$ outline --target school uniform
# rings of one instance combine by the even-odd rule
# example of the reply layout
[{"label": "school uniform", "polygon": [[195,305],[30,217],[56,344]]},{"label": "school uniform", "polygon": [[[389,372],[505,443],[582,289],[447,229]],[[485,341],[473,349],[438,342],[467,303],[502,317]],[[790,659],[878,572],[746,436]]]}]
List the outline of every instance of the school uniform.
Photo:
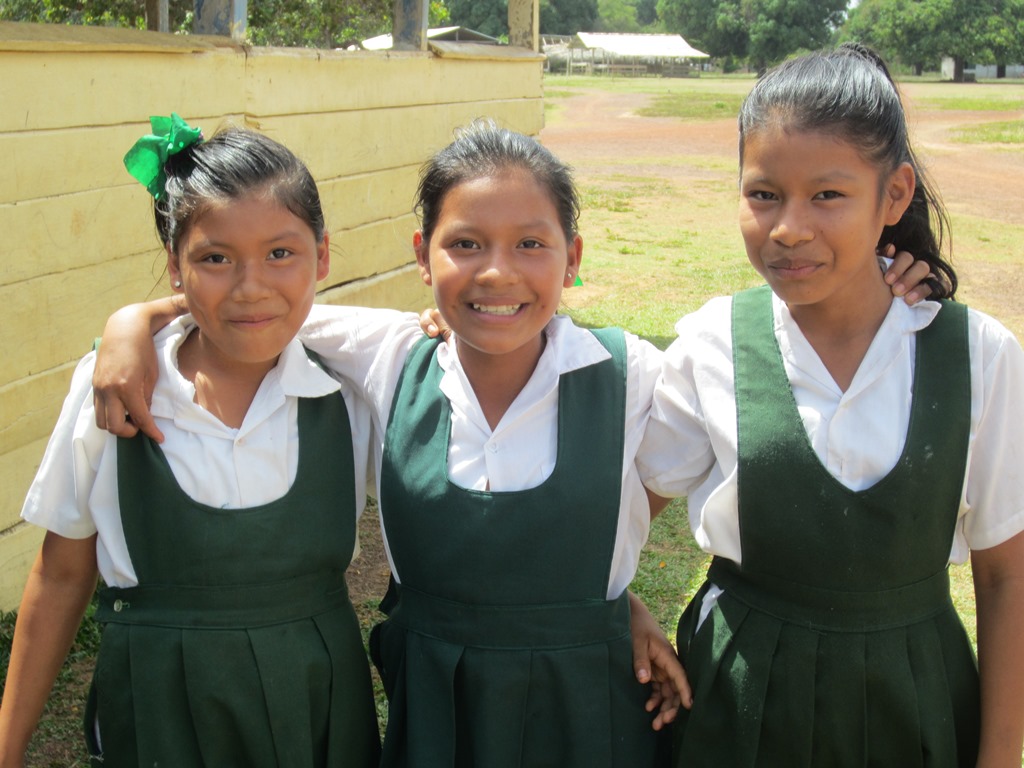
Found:
[{"label": "school uniform", "polygon": [[95,427],[91,396],[92,354],[80,363],[59,420],[23,510],[23,518],[68,538],[97,535],[97,562],[104,582],[97,617],[105,626],[86,718],[86,739],[104,766],[376,766],[379,744],[368,666],[343,576],[355,546],[355,521],[364,501],[371,422],[365,405],[311,361],[298,341],[289,345],[258,391],[240,429],[230,429],[193,402],[194,388],[176,371],[176,351],[194,325],[184,317],[158,336],[159,375],[151,411],[166,440],[161,447],[145,436],[119,440]]},{"label": "school uniform", "polygon": [[867,764],[956,766],[974,765],[979,727],[977,672],[972,650],[949,598],[946,564],[966,558],[970,548],[994,547],[1024,529],[1024,482],[1005,462],[1020,456],[1020,438],[1006,427],[1021,416],[1012,396],[1024,383],[1024,356],[1014,338],[994,320],[960,305],[929,302],[911,309],[896,299],[846,393],[839,390],[781,302],[763,288],[711,303],[676,326],[681,336],[668,352],[646,441],[638,460],[652,490],[669,496],[690,492],[690,523],[703,548],[715,555],[706,582],[681,618],[677,641],[694,690],[694,708],[678,723],[676,765],[862,766]]},{"label": "school uniform", "polygon": [[[649,507],[634,464],[661,355],[650,345],[622,333],[605,338],[615,355],[591,332],[574,326],[567,317],[554,317],[545,330],[546,346],[532,377],[495,429],[490,429],[452,345],[422,339],[418,326],[395,332],[368,372],[365,387],[386,437],[379,456],[379,499],[387,551],[397,589],[388,620],[376,631],[375,647],[390,702],[383,766],[638,766],[655,764],[658,739],[644,710],[647,689],[634,682],[626,590],[649,530]],[[307,328],[302,338],[330,363],[327,327]]]}]

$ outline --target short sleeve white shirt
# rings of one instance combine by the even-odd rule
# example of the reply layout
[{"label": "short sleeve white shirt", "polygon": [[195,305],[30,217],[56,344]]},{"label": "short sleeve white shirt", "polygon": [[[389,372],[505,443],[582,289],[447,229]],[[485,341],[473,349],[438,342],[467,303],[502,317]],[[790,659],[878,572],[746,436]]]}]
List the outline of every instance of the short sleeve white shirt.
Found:
[{"label": "short sleeve white shirt", "polygon": [[[369,468],[368,449],[372,439],[372,423],[369,408],[347,383],[336,380],[310,360],[301,344],[293,340],[283,352],[276,367],[266,375],[239,429],[228,427],[194,401],[195,387],[177,371],[177,349],[195,326],[187,315],[165,328],[156,338],[158,373],[151,412],[166,441],[160,446],[182,490],[193,499],[210,506],[240,509],[261,505],[284,496],[294,480],[298,464],[298,398],[323,396],[341,390],[351,422],[355,464],[357,515],[362,511]],[[79,363],[63,408],[23,507],[22,518],[65,537],[81,539],[97,534],[97,561],[101,577],[109,586],[130,587],[138,583],[121,527],[117,480],[116,437],[96,427],[91,384],[95,356],[92,352]]]},{"label": "short sleeve white shirt", "polygon": [[[677,323],[678,338],[666,352],[663,373],[656,390],[651,420],[638,460],[642,477],[653,492],[666,496],[689,495],[690,526],[700,546],[707,552],[741,562],[737,499],[736,407],[734,402],[730,298],[718,298]],[[774,329],[801,418],[815,453],[836,479],[854,491],[870,487],[889,472],[902,454],[911,411],[916,332],[927,326],[941,310],[938,302],[924,302],[910,308],[896,298],[847,391],[839,389],[783,303],[773,296]],[[1024,354],[1011,333],[991,317],[969,309],[969,334],[971,377],[971,422],[966,474],[950,562],[965,562],[970,550],[994,547],[1024,530],[1024,411],[1019,395],[1024,391]]]},{"label": "short sleeve white shirt", "polygon": [[[561,375],[608,359],[611,355],[589,331],[576,327],[567,316],[555,316],[545,329],[546,347],[530,379],[496,427],[492,431],[458,359],[456,341],[438,346],[437,358],[443,372],[440,389],[451,404],[451,433],[448,458],[449,479],[464,488],[505,492],[535,488],[551,475],[557,454],[558,381]],[[652,345],[626,333],[627,361],[625,440],[618,528],[607,594],[610,599],[622,593],[632,579],[649,532],[650,518],[649,505],[634,460],[646,427],[654,385],[661,367],[661,353]],[[373,408],[379,434],[383,435],[389,418],[392,400],[408,352],[422,336],[416,316],[405,316],[383,334],[362,334],[380,341],[379,349],[363,380],[364,391]],[[317,308],[300,337],[333,368],[335,355],[340,353],[342,365],[350,365],[353,327],[343,319],[332,321],[329,316],[333,308]],[[378,440],[375,453],[378,480],[383,441]]]}]

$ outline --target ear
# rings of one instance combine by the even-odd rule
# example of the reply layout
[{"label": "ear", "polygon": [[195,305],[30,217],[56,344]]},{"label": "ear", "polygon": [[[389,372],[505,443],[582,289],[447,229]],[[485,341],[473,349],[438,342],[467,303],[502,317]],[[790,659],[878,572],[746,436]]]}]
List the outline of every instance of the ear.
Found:
[{"label": "ear", "polygon": [[165,247],[167,254],[167,270],[173,293],[183,293],[184,290],[182,286],[183,282],[179,265],[179,258],[173,253],[169,243]]},{"label": "ear", "polygon": [[316,279],[318,282],[324,279],[328,276],[330,269],[329,235],[325,230],[321,242],[317,244],[316,273]]},{"label": "ear", "polygon": [[567,250],[567,263],[566,274],[563,280],[563,288],[569,288],[573,286],[579,273],[582,259],[583,245],[582,238],[577,234],[570,243]]},{"label": "ear", "polygon": [[432,282],[429,259],[429,243],[424,238],[421,230],[416,230],[413,236],[413,245],[421,277],[425,285],[431,286]]},{"label": "ear", "polygon": [[898,223],[908,208],[913,198],[916,187],[916,175],[910,163],[903,162],[892,173],[886,182],[883,197],[884,219],[886,225],[893,225]]}]

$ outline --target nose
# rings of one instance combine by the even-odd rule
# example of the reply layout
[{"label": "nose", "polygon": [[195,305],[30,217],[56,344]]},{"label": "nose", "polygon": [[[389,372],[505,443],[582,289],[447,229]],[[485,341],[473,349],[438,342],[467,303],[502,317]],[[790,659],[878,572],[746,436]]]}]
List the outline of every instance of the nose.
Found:
[{"label": "nose", "polygon": [[513,284],[519,281],[518,263],[514,249],[503,246],[494,246],[487,251],[485,259],[477,273],[476,282],[482,285],[502,285]]},{"label": "nose", "polygon": [[775,242],[788,248],[813,239],[813,231],[806,213],[801,206],[791,202],[786,204],[782,207],[771,231],[771,238]]},{"label": "nose", "polygon": [[265,297],[270,292],[264,273],[265,265],[262,261],[254,263],[241,260],[236,267],[233,295],[236,301],[257,301]]}]

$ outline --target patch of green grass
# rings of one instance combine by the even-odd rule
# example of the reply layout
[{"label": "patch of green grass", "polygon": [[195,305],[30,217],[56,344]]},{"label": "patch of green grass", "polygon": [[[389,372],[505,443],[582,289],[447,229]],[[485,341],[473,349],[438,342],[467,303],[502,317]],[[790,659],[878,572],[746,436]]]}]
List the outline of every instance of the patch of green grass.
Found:
[{"label": "patch of green grass", "polygon": [[641,116],[658,117],[675,117],[683,119],[710,119],[733,118],[737,115],[742,101],[742,96],[735,94],[708,92],[685,92],[667,94],[655,97],[653,104],[637,111]]},{"label": "patch of green grass", "polygon": [[963,96],[959,95],[943,96],[931,96],[918,101],[919,106],[933,109],[984,112],[996,111],[1019,110],[1024,106],[1017,95],[1005,94],[986,96]]},{"label": "patch of green grass", "polygon": [[1024,144],[1024,119],[1015,121],[995,122],[966,127],[956,130],[951,137],[957,142],[975,144],[980,143],[1003,144]]}]

